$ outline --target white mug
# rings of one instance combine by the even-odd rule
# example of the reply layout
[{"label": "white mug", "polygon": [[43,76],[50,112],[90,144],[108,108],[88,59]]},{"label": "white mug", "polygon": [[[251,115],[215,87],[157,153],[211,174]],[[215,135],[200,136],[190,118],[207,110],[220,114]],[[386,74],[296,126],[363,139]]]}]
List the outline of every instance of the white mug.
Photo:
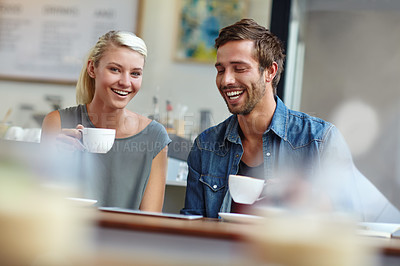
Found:
[{"label": "white mug", "polygon": [[112,148],[115,138],[116,133],[115,129],[95,128],[84,128],[79,130],[82,134],[82,141],[83,145],[87,151],[94,153],[106,153]]},{"label": "white mug", "polygon": [[24,136],[24,129],[21,127],[17,126],[13,126],[9,128],[8,129],[5,134],[4,139],[9,140],[22,141]]},{"label": "white mug", "polygon": [[38,143],[40,142],[41,134],[41,129],[39,128],[25,128],[24,131],[23,137],[23,141],[29,142],[33,142]]},{"label": "white mug", "polygon": [[259,179],[251,177],[238,175],[229,175],[229,190],[233,200],[238,203],[245,204],[253,204],[257,200],[258,200],[263,190],[265,182],[263,179]]}]

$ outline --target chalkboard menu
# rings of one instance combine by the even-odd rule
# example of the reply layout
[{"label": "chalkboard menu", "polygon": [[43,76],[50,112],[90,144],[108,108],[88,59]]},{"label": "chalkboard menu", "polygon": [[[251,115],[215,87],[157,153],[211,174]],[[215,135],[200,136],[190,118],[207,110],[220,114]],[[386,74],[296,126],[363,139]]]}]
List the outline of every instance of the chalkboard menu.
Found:
[{"label": "chalkboard menu", "polygon": [[136,32],[139,12],[139,0],[12,0],[0,0],[0,78],[7,79],[32,80],[67,83],[74,83],[77,79],[87,52],[95,43],[100,36],[110,30],[124,30]]}]

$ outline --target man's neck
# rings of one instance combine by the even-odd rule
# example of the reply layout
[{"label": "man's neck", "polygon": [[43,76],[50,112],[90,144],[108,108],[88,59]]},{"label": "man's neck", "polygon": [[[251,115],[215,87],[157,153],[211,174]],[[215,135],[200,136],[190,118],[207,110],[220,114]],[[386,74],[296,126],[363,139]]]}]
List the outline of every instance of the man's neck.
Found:
[{"label": "man's neck", "polygon": [[249,114],[245,115],[238,115],[238,121],[243,135],[241,140],[245,139],[248,141],[256,141],[261,139],[263,134],[268,128],[272,120],[276,107],[276,102],[273,95],[268,95],[266,94]]}]

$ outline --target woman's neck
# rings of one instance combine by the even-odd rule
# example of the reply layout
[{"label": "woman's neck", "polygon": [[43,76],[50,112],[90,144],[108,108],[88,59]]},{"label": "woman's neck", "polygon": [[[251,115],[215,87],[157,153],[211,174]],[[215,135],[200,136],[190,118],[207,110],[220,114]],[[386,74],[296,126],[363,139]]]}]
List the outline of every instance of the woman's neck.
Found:
[{"label": "woman's neck", "polygon": [[127,110],[123,109],[116,109],[106,108],[103,106],[96,105],[92,103],[86,105],[89,118],[93,125],[100,128],[111,128],[116,129],[120,128],[127,116]]}]

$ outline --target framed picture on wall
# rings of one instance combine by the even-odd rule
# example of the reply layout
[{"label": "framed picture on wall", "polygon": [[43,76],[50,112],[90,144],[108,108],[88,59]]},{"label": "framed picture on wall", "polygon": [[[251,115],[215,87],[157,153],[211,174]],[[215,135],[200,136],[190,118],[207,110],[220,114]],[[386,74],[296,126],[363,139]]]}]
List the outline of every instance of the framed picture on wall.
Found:
[{"label": "framed picture on wall", "polygon": [[187,61],[209,63],[215,61],[216,51],[214,47],[214,42],[218,34],[220,29],[234,23],[242,18],[246,17],[248,1],[238,0],[179,0],[179,9],[178,30],[176,47],[174,56],[177,61]]},{"label": "framed picture on wall", "polygon": [[50,0],[0,0],[0,79],[57,83],[74,84],[77,80],[85,58],[90,48],[95,44],[99,37],[110,30],[124,30],[138,33],[139,15],[141,0],[87,0],[83,1],[79,0],[58,1]]}]

